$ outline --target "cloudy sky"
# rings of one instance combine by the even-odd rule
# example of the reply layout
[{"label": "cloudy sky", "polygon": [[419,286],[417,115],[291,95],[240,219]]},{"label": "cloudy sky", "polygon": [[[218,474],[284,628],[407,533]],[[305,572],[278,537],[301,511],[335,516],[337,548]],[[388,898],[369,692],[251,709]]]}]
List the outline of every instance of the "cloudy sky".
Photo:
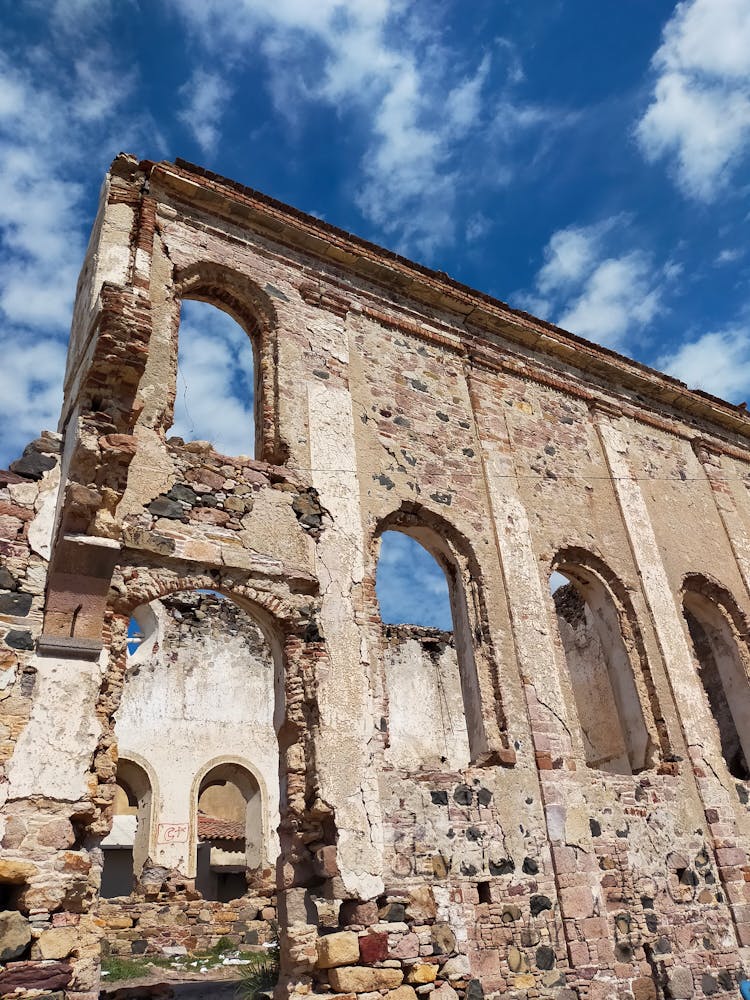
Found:
[{"label": "cloudy sky", "polygon": [[[750,398],[750,0],[526,0],[315,0],[0,0],[0,465],[6,464],[41,428],[55,425],[74,287],[104,170],[120,149],[151,159],[185,157],[452,275],[460,280],[735,402]],[[177,430],[189,437],[209,435],[233,452],[249,437],[248,347],[224,319],[191,307],[183,324]],[[222,410],[205,406],[207,391],[222,387],[228,401]]]}]

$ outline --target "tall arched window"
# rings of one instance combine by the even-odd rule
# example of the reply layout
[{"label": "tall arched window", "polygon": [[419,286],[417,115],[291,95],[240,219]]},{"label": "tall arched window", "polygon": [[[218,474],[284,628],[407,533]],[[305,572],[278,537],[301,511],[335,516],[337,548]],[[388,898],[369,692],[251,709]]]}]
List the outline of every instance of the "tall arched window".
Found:
[{"label": "tall arched window", "polygon": [[102,843],[104,855],[101,890],[102,897],[107,898],[130,895],[148,857],[152,800],[151,782],[145,769],[133,761],[122,757],[118,760],[113,810],[112,829]]},{"label": "tall arched window", "polygon": [[170,432],[186,441],[201,440],[210,441],[216,451],[229,455],[253,455],[255,442],[255,383],[253,346],[247,333],[228,313],[206,302],[189,300],[182,303],[179,336],[174,422]]},{"label": "tall arched window", "polygon": [[654,747],[646,722],[636,679],[641,667],[635,637],[631,634],[626,645],[622,631],[627,617],[623,607],[616,604],[606,580],[610,574],[591,557],[585,563],[573,561],[576,555],[569,553],[558,558],[550,582],[560,638],[576,707],[586,760],[589,767],[615,773],[632,774],[650,766]]},{"label": "tall arched window", "polygon": [[261,866],[264,855],[264,827],[263,799],[257,779],[242,765],[231,762],[217,765],[206,774],[199,785],[197,805],[197,838],[196,887],[206,899],[225,902],[243,896],[248,890],[247,874]]},{"label": "tall arched window", "polygon": [[471,557],[453,542],[450,528],[428,512],[403,509],[386,518],[379,528],[380,546],[376,582],[384,629],[385,677],[388,699],[389,756],[399,766],[433,766],[438,763],[460,769],[487,751],[488,745],[474,645],[482,640],[477,593],[467,594],[463,581],[474,581],[480,576],[470,568]]},{"label": "tall arched window", "polygon": [[717,727],[722,752],[730,772],[734,777],[744,780],[750,779],[750,684],[748,680],[748,653],[746,641],[747,627],[736,604],[727,592],[699,576],[691,576],[686,580],[683,597],[683,612],[692,644],[699,676],[705,691],[710,710]]}]

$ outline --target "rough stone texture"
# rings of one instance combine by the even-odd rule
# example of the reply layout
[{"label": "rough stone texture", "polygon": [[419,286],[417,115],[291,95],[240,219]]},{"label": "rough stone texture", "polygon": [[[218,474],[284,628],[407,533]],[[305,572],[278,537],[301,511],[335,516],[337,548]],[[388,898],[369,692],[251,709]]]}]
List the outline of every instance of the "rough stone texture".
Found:
[{"label": "rough stone texture", "polygon": [[437,964],[418,963],[412,966],[407,976],[408,983],[421,985],[434,982],[436,980],[439,969]]},{"label": "rough stone texture", "polygon": [[69,957],[77,947],[78,937],[75,929],[66,927],[54,927],[40,934],[38,944],[42,959],[61,959]]},{"label": "rough stone texture", "polygon": [[318,940],[318,966],[323,969],[328,969],[339,966],[351,965],[358,962],[360,956],[358,938],[355,933],[345,931],[327,935]]},{"label": "rough stone texture", "polygon": [[5,962],[22,957],[31,942],[31,932],[28,920],[19,911],[0,911],[0,961]]},{"label": "rough stone texture", "polygon": [[393,968],[379,968],[355,967],[332,968],[329,973],[329,980],[333,989],[339,992],[354,992],[358,993],[379,990],[390,990],[400,986],[403,980],[403,971]]},{"label": "rough stone texture", "polygon": [[[101,940],[116,955],[210,946],[222,936],[261,943],[278,911],[285,996],[396,991],[424,965],[438,971],[416,991],[449,1000],[478,1000],[486,994],[571,999],[732,996],[750,946],[750,686],[750,419],[747,414],[256,194],[190,165],[142,162],[121,155],[107,177],[75,303],[60,435],[43,434],[0,479],[0,885],[4,908],[30,918],[29,961],[10,962],[0,974],[0,990],[47,988],[86,1000],[95,995]],[[208,443],[171,438],[180,301],[204,299],[236,316],[255,344],[256,457],[220,455]],[[404,531],[426,546],[445,568],[452,592],[454,634],[381,623],[375,586],[380,537],[386,530]],[[242,816],[197,815],[203,779],[224,766],[252,777]],[[201,898],[196,860],[202,820],[224,822],[210,855],[242,883],[230,902]],[[99,899],[103,857],[131,823],[135,892],[116,901]],[[356,943],[349,966],[322,968],[317,945],[339,927]],[[132,614],[153,627],[138,652],[128,656],[127,633]],[[74,938],[70,959],[43,961],[45,942]],[[147,779],[128,796],[118,783],[137,768]],[[570,581],[553,598],[548,582],[555,571]]]},{"label": "rough stone texture", "polygon": [[240,946],[261,946],[274,939],[275,910],[265,906],[270,900],[249,894],[227,903],[202,899],[197,892],[177,891],[167,883],[161,886],[156,899],[148,900],[139,895],[102,900],[95,910],[103,938],[103,948],[107,954],[126,957],[134,955],[162,955],[169,947],[182,947],[197,952],[207,952],[225,937]]}]

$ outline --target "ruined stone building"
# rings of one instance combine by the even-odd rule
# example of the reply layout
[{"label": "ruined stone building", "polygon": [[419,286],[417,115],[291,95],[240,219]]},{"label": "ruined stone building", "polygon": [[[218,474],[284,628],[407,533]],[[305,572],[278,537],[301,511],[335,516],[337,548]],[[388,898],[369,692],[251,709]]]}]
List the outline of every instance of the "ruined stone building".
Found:
[{"label": "ruined stone building", "polygon": [[[745,412],[186,162],[146,163],[122,155],[106,179],[76,297],[59,434],[42,434],[0,481],[0,996],[96,997],[101,947],[120,954],[209,946],[224,934],[245,945],[267,940],[278,919],[282,953],[281,995],[334,994],[364,1000],[480,1000],[483,994],[575,1000],[734,997],[750,948],[749,780],[750,740],[750,419]],[[255,357],[256,457],[219,455],[208,442],[171,438],[181,302],[210,302],[236,319],[252,342]],[[382,624],[375,587],[381,540],[390,531],[406,533],[427,549],[445,571],[451,598],[453,633]]]}]

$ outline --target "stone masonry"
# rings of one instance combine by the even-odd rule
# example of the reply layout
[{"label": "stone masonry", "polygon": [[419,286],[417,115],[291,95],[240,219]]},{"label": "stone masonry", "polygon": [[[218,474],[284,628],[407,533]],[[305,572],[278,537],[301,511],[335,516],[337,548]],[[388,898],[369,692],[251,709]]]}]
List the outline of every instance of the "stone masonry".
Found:
[{"label": "stone masonry", "polygon": [[[278,997],[326,996],[349,1000],[479,1000],[490,994],[575,1000],[733,997],[750,961],[750,658],[750,419],[745,412],[197,167],[120,156],[107,176],[76,296],[59,434],[42,434],[0,480],[0,996],[95,1000],[103,935],[118,953],[157,933],[160,913],[191,937],[201,921],[264,936],[265,920],[278,913],[282,959]],[[147,678],[171,671],[245,695],[241,656],[194,652],[237,642],[241,626],[203,606],[211,626],[172,630],[170,645],[128,655],[130,618],[158,617],[176,594],[221,593],[252,623],[266,651],[247,658],[249,687],[269,678],[255,720],[269,738],[219,752],[212,742],[229,709],[203,723],[191,711],[169,715],[174,727],[194,718],[195,759],[183,728],[174,744],[174,782],[190,779],[193,797],[166,796],[180,814],[158,817],[162,795],[133,791],[140,813],[137,867],[145,875],[132,897],[116,902],[99,898],[105,839],[114,828],[120,740],[146,738],[138,720],[157,718]],[[181,300],[198,298],[224,309],[246,329],[255,351],[256,458],[218,455],[209,443],[171,438]],[[195,885],[196,801],[204,766],[239,767],[245,758],[256,783],[244,795],[267,829],[251,857],[246,836],[248,895],[234,902],[205,902]],[[450,585],[454,635],[383,626],[374,589],[381,535],[391,529],[411,535],[437,558]],[[122,747],[123,760],[149,769],[148,753],[168,755],[169,724],[162,744]],[[552,596],[555,573],[567,583]]]}]

